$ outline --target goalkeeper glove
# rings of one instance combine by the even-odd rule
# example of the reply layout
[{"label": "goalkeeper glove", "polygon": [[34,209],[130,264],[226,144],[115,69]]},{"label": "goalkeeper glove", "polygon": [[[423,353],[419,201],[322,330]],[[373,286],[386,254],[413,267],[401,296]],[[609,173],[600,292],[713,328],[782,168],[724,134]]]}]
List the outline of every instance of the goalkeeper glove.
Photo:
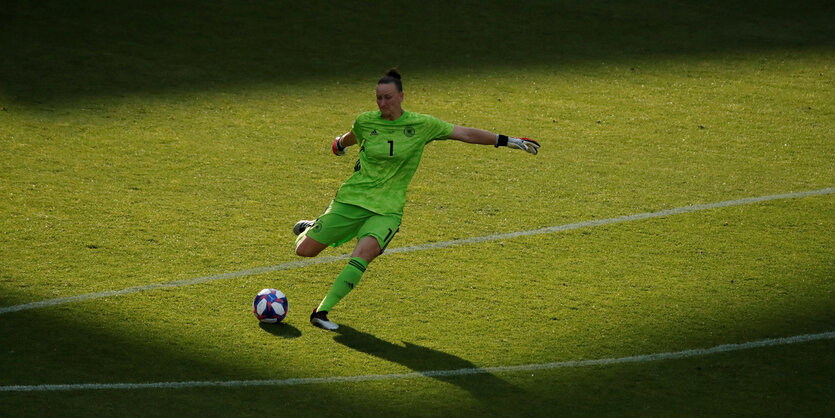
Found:
[{"label": "goalkeeper glove", "polygon": [[525,137],[517,138],[499,134],[496,141],[495,147],[506,146],[510,148],[523,150],[535,155],[537,154],[540,147],[540,144],[536,141]]},{"label": "goalkeeper glove", "polygon": [[333,153],[338,156],[341,156],[345,154],[345,148],[347,147],[343,147],[340,142],[341,137],[336,137],[334,141],[333,140],[332,149]]}]

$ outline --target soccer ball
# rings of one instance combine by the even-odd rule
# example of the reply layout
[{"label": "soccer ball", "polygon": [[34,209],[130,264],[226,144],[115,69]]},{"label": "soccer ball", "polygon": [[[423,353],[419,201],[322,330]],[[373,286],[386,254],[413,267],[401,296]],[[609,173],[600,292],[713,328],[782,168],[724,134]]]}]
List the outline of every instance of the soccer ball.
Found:
[{"label": "soccer ball", "polygon": [[281,321],[286,317],[288,310],[288,301],[283,292],[273,289],[268,288],[260,291],[256,296],[253,302],[253,313],[262,323],[276,323]]}]

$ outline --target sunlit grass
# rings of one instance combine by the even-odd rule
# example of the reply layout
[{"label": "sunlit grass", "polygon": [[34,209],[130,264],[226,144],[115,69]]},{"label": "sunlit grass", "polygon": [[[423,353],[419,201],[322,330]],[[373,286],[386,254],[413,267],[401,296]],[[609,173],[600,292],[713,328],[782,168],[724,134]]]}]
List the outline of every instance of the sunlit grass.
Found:
[{"label": "sunlit grass", "polygon": [[[487,243],[384,256],[372,263],[359,285],[331,315],[350,332],[342,336],[311,327],[306,320],[345,263],[338,262],[0,315],[0,385],[268,379],[365,375],[623,357],[835,330],[832,279],[835,220],[832,195],[760,203]],[[352,170],[357,150],[339,159],[329,153],[330,139],[348,130],[356,114],[374,108],[373,87],[377,73],[291,70],[292,77],[237,79],[233,70],[220,68],[222,78],[211,82],[198,52],[171,65],[180,70],[158,88],[133,65],[136,86],[100,73],[74,75],[81,80],[109,80],[109,87],[61,86],[62,78],[14,87],[0,97],[0,214],[0,305],[5,306],[276,265],[294,260],[291,229],[296,220],[317,217]],[[469,65],[463,57],[444,69],[405,60],[406,108],[460,124],[541,140],[540,156],[449,141],[430,144],[411,187],[403,224],[391,248],[554,226],[713,202],[835,187],[832,55],[812,30],[808,48],[788,48],[778,32],[757,48],[706,48],[704,40],[665,39],[662,45],[689,44],[686,55],[655,44],[644,54],[627,35],[650,41],[645,31],[627,32],[587,40],[598,46],[615,39],[632,50],[584,55],[578,38],[561,50],[551,46],[525,61]],[[279,407],[278,415],[613,415],[815,414],[831,409],[832,342],[828,341],[675,361],[540,372],[284,387],[0,394],[0,409],[26,415],[204,415],[206,407],[223,416],[253,415]],[[255,292],[266,287],[281,288],[291,301],[285,325],[261,328],[248,309]],[[619,21],[625,9],[600,3],[576,13]],[[496,52],[520,55],[521,34]],[[345,254],[347,247],[327,250],[323,255]],[[688,14],[671,11],[672,22]],[[544,36],[553,32],[532,24]]]}]

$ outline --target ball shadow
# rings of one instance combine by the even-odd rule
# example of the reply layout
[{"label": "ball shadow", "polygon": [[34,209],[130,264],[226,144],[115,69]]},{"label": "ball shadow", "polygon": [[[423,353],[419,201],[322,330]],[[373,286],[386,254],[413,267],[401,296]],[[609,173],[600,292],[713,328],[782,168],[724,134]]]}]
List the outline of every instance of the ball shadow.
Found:
[{"label": "ball shadow", "polygon": [[258,322],[261,329],[275,336],[280,337],[287,339],[297,338],[301,336],[302,332],[297,328],[287,323],[281,322],[273,324]]}]

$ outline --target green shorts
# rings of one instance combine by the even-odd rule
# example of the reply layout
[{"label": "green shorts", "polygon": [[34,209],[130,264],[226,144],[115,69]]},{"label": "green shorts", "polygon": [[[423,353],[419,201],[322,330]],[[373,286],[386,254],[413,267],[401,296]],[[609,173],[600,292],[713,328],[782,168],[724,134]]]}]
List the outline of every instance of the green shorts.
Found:
[{"label": "green shorts", "polygon": [[305,233],[309,237],[320,243],[337,247],[355,238],[360,239],[369,236],[376,238],[383,251],[391,241],[398,230],[401,222],[401,216],[395,215],[381,215],[357,206],[338,202],[333,200],[325,211]]}]

